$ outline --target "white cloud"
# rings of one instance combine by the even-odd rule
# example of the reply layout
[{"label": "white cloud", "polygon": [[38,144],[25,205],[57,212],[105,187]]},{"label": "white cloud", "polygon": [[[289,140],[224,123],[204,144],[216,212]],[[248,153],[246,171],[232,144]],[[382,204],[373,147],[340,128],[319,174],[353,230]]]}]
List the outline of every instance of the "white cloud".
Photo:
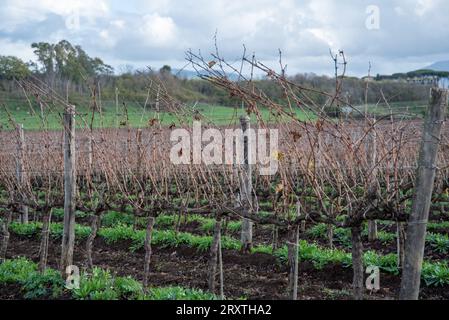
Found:
[{"label": "white cloud", "polygon": [[406,14],[404,9],[400,6],[398,6],[394,8],[394,11],[398,14],[396,15],[402,16]]},{"label": "white cloud", "polygon": [[421,16],[425,15],[427,13],[433,9],[436,5],[438,1],[432,0],[418,0],[414,10],[416,15]]},{"label": "white cloud", "polygon": [[148,14],[142,17],[142,24],[139,30],[140,36],[145,44],[149,46],[156,47],[164,47],[174,43],[176,39],[177,29],[176,25],[171,17],[163,17],[156,13]]},{"label": "white cloud", "polygon": [[118,19],[119,20],[115,20],[111,21],[111,25],[120,29],[123,29],[125,27],[126,23],[124,20]]},{"label": "white cloud", "polygon": [[22,25],[45,21],[51,13],[64,18],[69,18],[79,14],[79,18],[84,20],[90,23],[94,22],[96,18],[109,14],[109,8],[105,0],[79,0],[71,1],[49,0],[36,0],[32,1],[22,0],[3,0],[2,7],[0,13],[0,30],[11,32]]},{"label": "white cloud", "polygon": [[323,28],[314,28],[306,30],[308,31],[319,40],[324,42],[328,47],[334,51],[336,51],[340,49],[341,48],[338,41],[333,33],[329,30],[327,30]]},{"label": "white cloud", "polygon": [[[436,56],[449,58],[449,42],[441,40],[449,38],[449,21],[446,14],[449,10],[449,1],[433,0],[378,0],[374,3],[380,7],[380,30],[370,31],[365,27],[366,8],[373,1],[327,0],[258,0],[257,5],[252,2],[217,0],[197,0],[193,2],[169,0],[136,0],[131,3],[122,1],[90,0],[67,1],[51,0],[3,0],[0,9],[0,38],[9,39],[8,45],[0,47],[0,54],[17,46],[14,51],[20,56],[26,56],[31,51],[21,51],[26,45],[37,40],[54,42],[64,39],[83,46],[89,54],[102,57],[106,62],[119,61],[123,64],[150,65],[157,67],[161,61],[178,61],[177,65],[184,65],[184,52],[188,49],[201,50],[204,55],[214,51],[213,35],[218,29],[218,43],[221,55],[236,62],[242,55],[242,44],[246,45],[248,54],[255,52],[257,57],[276,66],[278,49],[282,49],[284,63],[288,63],[290,72],[332,70],[332,63],[329,59],[329,48],[334,50],[343,49],[349,58],[348,70],[356,74],[365,74],[368,61],[375,62],[378,73],[389,72],[392,68],[403,69],[420,64],[424,66]],[[80,28],[68,29],[64,22],[75,13],[80,12]]]},{"label": "white cloud", "polygon": [[0,39],[0,49],[1,47],[0,55],[10,56],[15,56],[19,57],[25,61],[29,61],[34,59],[35,57],[33,51],[30,46],[30,44],[22,41],[13,41],[9,39]]},{"label": "white cloud", "polygon": [[42,0],[34,1],[32,2],[22,0],[18,2],[23,5],[28,6],[33,8],[37,8],[43,12],[50,12],[59,15],[65,16],[70,15],[76,12],[85,17],[96,17],[101,16],[107,14],[109,10],[106,2],[102,0],[80,0],[70,1],[48,0]]},{"label": "white cloud", "polygon": [[99,35],[102,41],[104,46],[110,48],[111,50],[115,46],[117,42],[116,38],[112,37],[109,31],[107,30],[101,30],[99,33]]}]

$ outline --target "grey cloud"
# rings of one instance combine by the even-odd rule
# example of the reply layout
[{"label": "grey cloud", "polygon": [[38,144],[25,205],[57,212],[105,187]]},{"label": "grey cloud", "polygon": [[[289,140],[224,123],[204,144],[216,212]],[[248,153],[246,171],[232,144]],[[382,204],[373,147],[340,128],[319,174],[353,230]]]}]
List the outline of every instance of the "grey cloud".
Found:
[{"label": "grey cloud", "polygon": [[[436,58],[449,58],[449,21],[446,14],[449,10],[449,2],[436,0],[399,0],[355,1],[307,0],[302,1],[284,0],[278,1],[262,0],[257,3],[201,0],[190,3],[186,1],[155,0],[151,2],[137,1],[135,6],[119,1],[109,2],[109,9],[103,14],[80,18],[80,30],[67,30],[65,23],[66,16],[40,9],[38,14],[21,22],[18,9],[8,25],[8,14],[0,11],[0,36],[18,42],[49,41],[64,38],[82,45],[90,54],[101,56],[104,60],[139,65],[158,63],[168,61],[182,65],[185,51],[190,48],[194,50],[200,49],[205,55],[214,50],[213,35],[218,30],[218,42],[222,55],[231,60],[241,56],[243,43],[250,53],[255,51],[259,58],[276,67],[278,48],[282,49],[285,61],[289,66],[290,72],[301,72],[332,73],[332,66],[328,53],[329,47],[345,50],[349,60],[348,70],[353,74],[361,75],[366,73],[368,61],[372,61],[376,72],[382,73],[404,71],[416,66],[424,66]],[[377,5],[380,9],[380,29],[370,31],[364,26],[368,15],[365,11],[368,5]],[[9,2],[9,11],[15,3]]]}]

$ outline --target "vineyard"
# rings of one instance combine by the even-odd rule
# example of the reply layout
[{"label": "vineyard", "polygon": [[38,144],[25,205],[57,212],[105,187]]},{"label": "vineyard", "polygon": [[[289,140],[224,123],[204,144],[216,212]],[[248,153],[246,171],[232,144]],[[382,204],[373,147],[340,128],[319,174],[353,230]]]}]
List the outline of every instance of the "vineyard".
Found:
[{"label": "vineyard", "polygon": [[[125,104],[116,103],[115,110],[104,110],[95,85],[87,106],[73,105],[37,79],[21,81],[30,111],[18,118],[5,102],[0,137],[0,207],[1,229],[0,299],[288,299],[299,300],[322,299],[425,299],[449,299],[449,130],[445,121],[447,109],[447,91],[433,88],[427,105],[415,113],[400,109],[351,106],[341,95],[345,75],[337,75],[335,92],[328,93],[300,86],[256,60],[242,60],[242,66],[264,73],[284,94],[283,104],[275,102],[237,69],[216,54],[212,63],[189,51],[188,59],[203,78],[242,102],[242,106],[214,116],[207,109],[183,104],[172,97],[162,82],[148,81],[148,95],[143,109],[129,112]],[[217,134],[233,130],[243,150],[240,162],[173,164],[171,154],[195,158],[195,147],[173,149],[172,133],[176,128],[192,133],[193,122],[201,122],[202,129],[214,129]],[[277,130],[278,143],[264,146],[249,139],[249,128]],[[368,269],[377,271],[378,288],[367,286]],[[251,163],[251,157],[262,152],[267,155],[268,163]],[[260,174],[262,166],[276,163],[275,173],[268,175]],[[203,137],[198,151],[204,153],[210,140]],[[67,286],[67,280],[75,278],[78,269],[80,276],[74,287]],[[228,72],[239,73],[239,81],[229,81]],[[105,126],[104,114],[108,112],[116,117]],[[325,97],[326,105],[317,105],[313,96]],[[228,150],[223,144],[217,153],[225,154]],[[133,126],[130,118],[138,119],[140,126]],[[33,130],[22,125],[24,121],[33,124]],[[381,104],[390,106],[384,96]]]}]

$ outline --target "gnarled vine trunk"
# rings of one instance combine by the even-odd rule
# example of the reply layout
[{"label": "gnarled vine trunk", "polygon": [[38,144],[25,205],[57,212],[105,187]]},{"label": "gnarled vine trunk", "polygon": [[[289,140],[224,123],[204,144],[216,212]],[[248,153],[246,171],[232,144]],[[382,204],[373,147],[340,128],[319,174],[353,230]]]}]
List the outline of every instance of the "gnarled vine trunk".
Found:
[{"label": "gnarled vine trunk", "polygon": [[12,218],[12,211],[8,211],[8,212],[2,225],[2,244],[0,250],[0,262],[4,261],[6,257],[6,253],[9,241],[10,235],[9,228]]},{"label": "gnarled vine trunk", "polygon": [[221,226],[222,222],[220,216],[217,216],[215,225],[213,238],[210,250],[209,268],[209,272],[208,287],[211,292],[215,292],[216,280],[215,282],[217,267],[217,262],[219,251],[219,247],[221,243]]},{"label": "gnarled vine trunk", "polygon": [[364,282],[363,255],[362,230],[362,224],[351,227],[352,243],[352,254],[353,276],[353,298],[356,300],[363,300]]},{"label": "gnarled vine trunk", "polygon": [[91,227],[91,232],[86,242],[86,251],[88,267],[93,268],[92,252],[93,248],[93,244],[95,239],[97,235],[98,230],[101,224],[101,219],[102,215],[100,212],[100,214],[92,216]]},{"label": "gnarled vine trunk", "polygon": [[288,267],[289,271],[288,284],[288,293],[289,297],[293,300],[297,300],[298,282],[299,257],[298,255],[299,233],[299,226],[293,226],[289,232],[288,241],[287,245],[288,253]]},{"label": "gnarled vine trunk", "polygon": [[45,208],[43,212],[43,222],[41,238],[40,249],[40,258],[38,266],[38,268],[40,272],[44,272],[46,270],[47,264],[48,250],[50,234],[51,214],[51,208]]},{"label": "gnarled vine trunk", "polygon": [[144,279],[143,284],[145,289],[147,289],[148,288],[150,264],[151,261],[152,249],[151,245],[153,228],[154,228],[155,219],[152,215],[148,219],[146,230],[146,234],[144,246],[145,251],[144,272]]},{"label": "gnarled vine trunk", "polygon": [[397,265],[399,269],[403,268],[404,262],[404,255],[406,238],[406,234],[404,224],[403,222],[397,222],[397,254],[398,258]]}]

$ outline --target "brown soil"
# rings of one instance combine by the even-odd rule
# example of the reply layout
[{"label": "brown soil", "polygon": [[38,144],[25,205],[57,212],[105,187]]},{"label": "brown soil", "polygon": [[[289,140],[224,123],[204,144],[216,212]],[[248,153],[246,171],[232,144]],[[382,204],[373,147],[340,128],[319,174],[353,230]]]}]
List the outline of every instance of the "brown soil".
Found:
[{"label": "brown soil", "polygon": [[[286,299],[285,292],[287,284],[287,270],[273,256],[265,254],[244,254],[233,251],[223,251],[224,284],[225,296],[229,298],[245,297],[249,299]],[[176,285],[193,288],[207,289],[208,252],[203,253],[191,248],[182,246],[175,248],[165,248],[155,247],[152,255],[150,281],[153,286],[161,286]],[[316,270],[309,262],[302,262],[300,266],[299,281],[299,298],[304,300],[315,299],[351,299],[351,290],[352,270],[338,265],[330,265],[321,270]],[[142,281],[144,254],[142,250],[135,252],[129,250],[130,242],[121,242],[110,246],[101,239],[97,239],[94,246],[93,259],[96,266],[109,269],[118,275],[130,275]],[[38,261],[39,242],[35,239],[24,238],[12,235],[7,257],[12,258],[23,256],[30,258],[34,261]],[[367,299],[392,299],[396,297],[399,286],[399,277],[386,274],[381,274],[381,289],[378,293],[367,294]],[[445,288],[423,288],[422,293],[422,299],[449,299],[449,290]],[[0,299],[20,299],[22,296],[18,285],[0,285]],[[54,268],[58,267],[57,263],[60,252],[60,241],[52,241],[49,250],[49,265]],[[78,243],[75,252],[74,262],[82,269],[86,267],[85,260],[84,243]]]}]

